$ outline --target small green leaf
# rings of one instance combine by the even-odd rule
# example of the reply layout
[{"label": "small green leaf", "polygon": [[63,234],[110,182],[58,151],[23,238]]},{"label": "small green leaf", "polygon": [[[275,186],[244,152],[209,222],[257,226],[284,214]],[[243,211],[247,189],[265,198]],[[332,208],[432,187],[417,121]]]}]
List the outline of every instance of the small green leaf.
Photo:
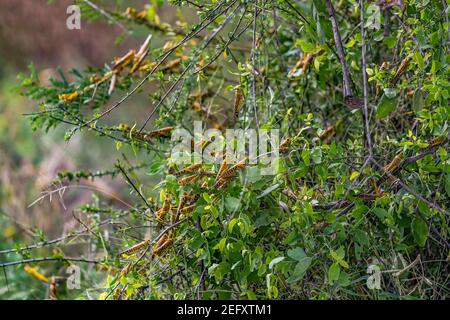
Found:
[{"label": "small green leaf", "polygon": [[295,269],[294,270],[294,276],[300,278],[302,278],[304,274],[307,270],[311,264],[312,260],[312,258],[310,257],[305,257],[299,261],[296,265]]},{"label": "small green leaf", "polygon": [[249,300],[257,300],[257,298],[255,294],[251,291],[247,291],[246,294]]},{"label": "small green leaf", "polygon": [[350,177],[350,181],[352,181],[358,177],[359,176],[359,172],[356,171],[352,172],[352,173]]},{"label": "small green leaf", "polygon": [[348,263],[344,260],[345,255],[345,251],[343,247],[342,246],[337,250],[335,251],[331,250],[330,253],[331,257],[340,265],[345,268],[349,268],[349,267]]},{"label": "small green leaf", "polygon": [[356,40],[357,39],[353,38],[351,39],[346,43],[345,47],[347,48],[351,48],[356,44]]},{"label": "small green leaf", "polygon": [[445,184],[445,189],[449,197],[450,197],[450,174],[448,174],[446,175]]},{"label": "small green leaf", "polygon": [[238,209],[240,204],[240,200],[236,198],[232,197],[227,197],[225,200],[225,206],[229,212],[233,212],[237,210]]},{"label": "small green leaf", "polygon": [[390,99],[394,99],[397,95],[397,90],[393,88],[385,88],[384,91],[385,96]]},{"label": "small green leaf", "polygon": [[271,186],[266,189],[259,195],[258,195],[257,199],[259,199],[269,194],[279,188],[282,184],[281,182],[280,182],[276,184]]},{"label": "small green leaf", "polygon": [[389,49],[390,49],[394,48],[397,42],[397,41],[396,37],[392,36],[388,36],[390,37],[386,37],[383,42],[388,48]]},{"label": "small green leaf", "polygon": [[219,249],[219,251],[223,253],[226,245],[226,238],[222,238],[219,242],[213,249]]},{"label": "small green leaf", "polygon": [[320,147],[315,147],[311,152],[311,158],[315,164],[320,164],[322,161],[322,151]]},{"label": "small green leaf", "polygon": [[424,68],[424,61],[422,56],[420,52],[418,51],[416,51],[414,56],[417,63],[420,69],[423,70]]},{"label": "small green leaf", "polygon": [[212,201],[212,200],[208,193],[203,193],[202,195],[204,199],[207,203],[211,203]]},{"label": "small green leaf", "polygon": [[296,42],[296,46],[302,48],[300,49],[304,52],[313,52],[315,49],[315,45],[311,43],[304,39],[298,39]]},{"label": "small green leaf", "polygon": [[347,286],[351,283],[349,274],[348,274],[344,271],[341,270],[339,277],[339,279],[337,281],[338,284],[343,287]]},{"label": "small green leaf", "polygon": [[387,211],[385,209],[381,208],[372,208],[372,210],[377,217],[383,222],[385,221],[385,220],[389,215]]},{"label": "small green leaf", "polygon": [[239,261],[234,264],[233,265],[230,270],[234,270],[240,263],[241,265],[242,260]]},{"label": "small green leaf", "polygon": [[287,255],[291,258],[297,261],[299,261],[306,257],[306,254],[302,248],[298,247],[297,248],[289,250],[288,249]]},{"label": "small green leaf", "polygon": [[423,109],[424,99],[422,91],[419,89],[414,92],[412,104],[413,110],[417,112],[422,110]]},{"label": "small green leaf", "polygon": [[269,269],[272,269],[273,267],[274,266],[285,259],[285,257],[283,256],[279,256],[281,257],[277,257],[271,260],[271,262],[269,264]]},{"label": "small green leaf", "polygon": [[254,183],[262,179],[261,178],[260,168],[256,167],[257,166],[252,166],[247,169],[247,178],[249,183]]},{"label": "small green leaf", "polygon": [[231,233],[232,233],[234,226],[237,224],[238,220],[239,219],[236,218],[232,219],[229,223],[228,228],[228,232]]},{"label": "small green leaf", "polygon": [[415,241],[419,246],[424,247],[426,243],[428,235],[428,225],[421,219],[417,217],[412,221],[411,229],[412,227],[413,234]]},{"label": "small green leaf", "polygon": [[369,239],[367,234],[365,231],[358,229],[355,232],[355,240],[361,245],[365,246],[369,245]]}]

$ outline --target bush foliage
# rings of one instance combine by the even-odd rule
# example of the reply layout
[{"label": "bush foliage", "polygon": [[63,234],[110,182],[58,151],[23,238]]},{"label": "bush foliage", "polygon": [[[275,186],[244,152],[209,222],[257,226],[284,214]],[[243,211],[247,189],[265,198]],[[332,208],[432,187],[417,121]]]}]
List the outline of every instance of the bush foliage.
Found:
[{"label": "bush foliage", "polygon": [[[120,0],[115,6],[78,0],[85,17],[105,19],[124,28],[123,37],[138,37],[143,44],[102,67],[70,71],[70,82],[64,72],[47,87],[40,84],[35,70],[22,78],[22,93],[37,102],[40,108],[29,117],[33,128],[49,130],[61,125],[67,128],[66,141],[82,130],[116,142],[116,150],[104,156],[118,158],[117,165],[99,172],[61,172],[57,188],[106,175],[125,180],[135,200],[130,206],[112,203],[100,193],[94,202],[79,208],[84,225],[60,241],[38,245],[58,247],[56,260],[80,264],[87,255],[83,254],[74,262],[65,255],[65,244],[75,236],[95,248],[95,260],[84,260],[106,275],[78,296],[108,299],[338,299],[393,299],[406,298],[439,299],[448,296],[448,231],[450,184],[448,146],[450,37],[447,0],[380,1],[376,4],[368,1],[223,0],[195,1],[152,1],[144,8],[125,8]],[[216,179],[221,163],[184,168],[173,163],[171,131],[181,127],[192,132],[195,120],[203,122],[206,128],[279,129],[282,144],[275,174],[262,176],[257,165],[242,165],[233,169],[223,186]],[[111,115],[125,108],[132,95],[148,96],[148,103],[142,106],[139,119],[129,123],[111,121]],[[25,257],[35,259],[40,255],[32,248],[19,250]],[[163,13],[170,8],[178,20],[170,24]],[[141,161],[120,156],[123,150],[131,150]],[[380,288],[370,287],[380,276]]]}]

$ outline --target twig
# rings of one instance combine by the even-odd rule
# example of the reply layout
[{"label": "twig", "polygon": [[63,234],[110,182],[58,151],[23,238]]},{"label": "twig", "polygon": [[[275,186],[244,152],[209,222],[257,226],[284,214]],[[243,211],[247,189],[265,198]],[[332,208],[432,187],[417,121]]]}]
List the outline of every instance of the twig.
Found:
[{"label": "twig", "polygon": [[332,25],[334,39],[337,49],[337,53],[340,60],[342,69],[343,77],[344,97],[352,96],[352,92],[350,86],[350,79],[346,61],[342,42],[335,14],[334,8],[330,0],[326,0],[326,3],[329,15]]},{"label": "twig", "polygon": [[[70,234],[53,239],[52,240],[44,241],[33,244],[19,248],[8,249],[2,250],[1,249],[0,254],[5,254],[22,251],[25,251],[33,249],[42,248],[42,247],[54,244],[70,239],[80,236],[87,232],[88,230],[86,227],[85,229],[77,230]],[[97,224],[97,227],[103,226],[111,223],[116,219],[112,218],[110,218],[102,221]],[[119,215],[119,216],[123,216],[127,215],[130,211],[125,211],[125,212]]]},{"label": "twig", "polygon": [[305,23],[309,25],[311,25],[311,24],[307,18],[306,20],[306,17],[289,2],[291,1],[285,0],[285,3],[294,10],[297,14],[302,20]]},{"label": "twig", "polygon": [[448,26],[447,30],[448,36],[448,40],[450,43],[450,25],[449,16],[448,7],[445,0],[441,0],[443,7],[443,9],[446,21],[447,26]]},{"label": "twig", "polygon": [[405,184],[402,180],[398,178],[388,171],[384,170],[384,167],[379,164],[375,159],[372,159],[372,161],[379,169],[384,171],[384,175],[385,174],[390,178],[394,180],[405,190],[411,194],[418,199],[424,202],[429,206],[450,217],[450,213],[443,209],[439,206],[431,202],[413,190]]},{"label": "twig", "polygon": [[[444,213],[448,215],[448,213],[444,210],[425,199],[423,197],[412,190],[390,172],[384,170],[384,169],[373,157],[370,161],[374,162],[378,168],[379,168],[390,178],[397,180],[402,187],[409,192],[419,199],[425,202],[432,207],[436,208],[439,211]],[[437,145],[414,156],[404,159],[397,169],[394,173],[399,171],[403,168],[410,164],[415,162],[427,155],[435,152],[441,145]],[[341,201],[334,202],[327,205],[318,206],[317,209],[325,209],[327,210],[339,208],[346,200],[339,200]],[[344,209],[337,214],[337,217],[343,216],[351,210],[355,206],[355,202],[351,202],[353,203],[348,204]]]},{"label": "twig", "polygon": [[[165,93],[154,108],[150,114],[146,119],[144,123],[138,132],[142,132],[156,111],[175,88],[185,75],[194,65],[194,60],[192,60],[179,76],[177,79]],[[227,18],[210,36],[203,45],[200,50],[205,49],[223,28],[226,24],[227,25],[233,16],[231,13]],[[233,5],[238,1],[234,0],[230,5],[225,8],[222,12],[218,14],[218,16],[225,12]],[[235,11],[241,6],[239,6],[233,11]],[[214,18],[210,23],[215,20]]]},{"label": "twig", "polygon": [[409,265],[404,267],[403,269],[389,270],[382,271],[382,273],[393,273],[391,274],[395,277],[399,277],[402,273],[407,271],[412,268],[419,262],[421,258],[420,253],[415,259],[414,261],[409,264]]},{"label": "twig", "polygon": [[33,258],[10,262],[0,264],[0,268],[4,267],[8,267],[22,264],[33,263],[50,262],[54,261],[67,262],[67,261],[74,262],[81,262],[85,263],[98,264],[102,262],[98,260],[92,260],[81,258],[60,258],[46,257],[44,258]]},{"label": "twig", "polygon": [[121,172],[125,178],[126,180],[132,187],[143,201],[153,214],[154,214],[153,208],[150,205],[147,200],[140,191],[130,178],[120,163],[117,163],[116,166]]},{"label": "twig", "polygon": [[84,2],[92,8],[97,11],[111,21],[117,25],[123,30],[127,32],[129,32],[129,30],[121,23],[112,16],[107,12],[103,9],[99,7],[95,4],[88,0],[81,0]]},{"label": "twig", "polygon": [[384,26],[383,35],[385,38],[389,36],[390,30],[390,26],[389,22],[390,18],[390,9],[388,8],[386,8],[384,12]]},{"label": "twig", "polygon": [[113,199],[120,202],[121,203],[130,208],[133,208],[133,206],[125,201],[121,199],[116,195],[107,191],[106,191],[101,188],[92,186],[82,185],[66,185],[68,186],[63,186],[54,190],[44,192],[44,194],[33,202],[28,206],[29,208],[41,201],[47,197],[49,197],[51,202],[53,193],[57,193],[61,195],[61,190],[65,190],[70,188],[83,189],[100,192],[109,196]]},{"label": "twig", "polygon": [[443,145],[436,145],[418,154],[404,159],[401,164],[400,163],[399,169],[401,169],[409,165],[410,164],[415,162],[421,159],[426,156],[426,155],[435,153],[438,148]]},{"label": "twig", "polygon": [[[206,25],[202,24],[209,18],[209,14],[199,25],[199,29],[195,31],[195,28],[179,42],[171,48],[166,51],[159,57],[159,61],[147,75],[129,92],[117,102],[99,115],[84,123],[79,126],[88,126],[92,123],[102,118],[110,113],[121,105],[139,90],[173,52],[179,47],[188,41],[203,30],[219,17],[226,9],[219,13],[215,18],[210,20]],[[225,1],[221,1],[215,8],[210,11],[213,12],[222,6]]]},{"label": "twig", "polygon": [[[254,8],[253,29],[252,50],[251,52],[252,68],[256,68],[255,62],[256,38],[257,16],[257,0],[255,0],[254,3]],[[252,91],[253,103],[255,122],[257,130],[259,130],[259,122],[257,110],[256,89],[256,81],[255,77],[256,77],[254,72],[251,72],[252,78]]]},{"label": "twig", "polygon": [[[198,282],[196,285],[196,289],[198,293],[198,298],[200,301],[201,297],[200,294],[200,290],[205,290],[204,281],[204,277],[207,271],[205,267],[205,264],[203,259],[201,260],[200,260],[198,264],[201,272],[200,275]],[[197,228],[200,234],[203,234],[203,229],[201,225],[200,217],[198,217],[197,220]]]},{"label": "twig", "polygon": [[186,1],[187,3],[192,5],[200,9],[204,8],[203,7],[203,5],[194,3],[194,2],[187,0]]},{"label": "twig", "polygon": [[430,221],[428,221],[421,211],[420,211],[418,207],[416,207],[415,211],[423,221],[427,224],[429,228],[439,239],[443,241],[446,246],[450,249],[450,244],[441,234],[433,225]]},{"label": "twig", "polygon": [[[231,50],[229,47],[232,42],[238,38],[239,37],[235,37],[237,30],[238,30],[247,11],[247,7],[245,5],[243,12],[238,21],[231,35],[227,41],[224,45],[224,49],[218,51],[212,59],[207,63],[201,67],[193,71],[194,75],[202,71],[212,64],[215,61],[219,58],[223,51],[227,49]],[[246,30],[250,24],[249,23],[246,28],[243,29]]]}]

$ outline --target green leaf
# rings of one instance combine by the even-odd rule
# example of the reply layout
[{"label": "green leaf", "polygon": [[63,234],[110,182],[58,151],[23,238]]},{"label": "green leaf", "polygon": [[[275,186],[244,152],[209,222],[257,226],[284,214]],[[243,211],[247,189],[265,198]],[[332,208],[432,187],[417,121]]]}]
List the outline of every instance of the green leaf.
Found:
[{"label": "green leaf", "polygon": [[372,208],[372,210],[377,217],[383,222],[385,221],[385,220],[389,215],[387,211],[385,209],[381,208]]},{"label": "green leaf", "polygon": [[353,181],[357,177],[359,176],[359,172],[356,171],[352,172],[352,173],[350,177],[350,181]]},{"label": "green leaf", "polygon": [[450,198],[450,174],[448,174],[446,175],[445,184],[445,189],[447,193],[447,194]]},{"label": "green leaf", "polygon": [[394,48],[397,42],[397,41],[396,37],[392,36],[388,36],[390,37],[386,37],[383,42],[388,48],[389,49],[390,49]]},{"label": "green leaf", "polygon": [[219,249],[219,251],[223,253],[225,249],[226,245],[226,238],[222,238],[219,242],[213,249]]},{"label": "green leaf", "polygon": [[285,257],[283,256],[279,256],[281,257],[277,257],[271,260],[271,262],[269,264],[269,269],[272,269],[273,267],[274,266],[285,259]]},{"label": "green leaf", "polygon": [[322,161],[322,151],[320,147],[315,147],[311,152],[311,158],[315,164],[320,164]]},{"label": "green leaf", "polygon": [[377,107],[376,115],[377,119],[382,119],[388,116],[389,116],[389,114],[395,110],[396,104],[396,99],[394,98],[388,98],[384,93]]},{"label": "green leaf", "polygon": [[302,157],[302,159],[307,167],[308,166],[310,165],[310,151],[308,149],[304,148],[302,151],[301,155]]},{"label": "green leaf", "polygon": [[202,195],[204,199],[207,203],[211,203],[212,201],[212,200],[209,194],[207,193],[203,193]]},{"label": "green leaf", "polygon": [[230,270],[234,270],[240,263],[241,265],[242,260],[239,261],[234,264],[233,265]]},{"label": "green leaf", "polygon": [[340,265],[345,268],[349,268],[349,267],[348,263],[344,260],[345,255],[345,251],[343,247],[342,246],[337,250],[335,251],[331,250],[330,253],[331,257]]},{"label": "green leaf", "polygon": [[425,69],[424,68],[424,61],[422,56],[420,52],[418,51],[416,51],[414,56],[416,61],[416,62],[421,70]]},{"label": "green leaf", "polygon": [[148,6],[147,13],[147,18],[149,22],[153,22],[155,21],[156,13],[156,9],[155,7],[151,5],[152,6]]},{"label": "green leaf", "polygon": [[262,177],[260,172],[260,168],[254,166],[248,168],[246,174],[247,172],[247,179],[249,183],[254,183],[260,180],[261,180]]},{"label": "green leaf", "polygon": [[423,95],[422,90],[419,89],[414,92],[412,104],[413,110],[417,112],[422,110],[423,109],[424,99]]},{"label": "green leaf", "polygon": [[155,161],[150,166],[148,173],[150,175],[154,175],[160,172],[163,168],[164,164],[163,162]]},{"label": "green leaf", "polygon": [[249,300],[257,300],[257,298],[255,294],[251,291],[247,291],[246,294]]},{"label": "green leaf", "polygon": [[338,284],[343,287],[347,286],[351,283],[349,274],[344,271],[341,270],[339,277],[339,279],[337,281]]},{"label": "green leaf", "polygon": [[289,279],[288,281],[291,283],[295,282],[301,279],[304,275],[304,274],[311,264],[312,262],[312,258],[307,256],[303,249],[299,247],[297,247],[297,248],[289,250],[288,249],[287,255],[291,258],[297,261],[294,271],[292,275]]},{"label": "green leaf", "polygon": [[385,96],[390,99],[394,99],[397,95],[397,90],[393,88],[385,88],[384,91]]},{"label": "green leaf", "polygon": [[240,200],[236,198],[232,197],[229,197],[225,198],[225,205],[226,209],[230,212],[233,212],[237,210],[238,209],[240,204]]},{"label": "green leaf", "polygon": [[365,231],[358,229],[355,232],[355,240],[361,245],[365,246],[369,245],[369,239],[367,234]]},{"label": "green leaf", "polygon": [[306,257],[306,254],[302,248],[298,247],[297,248],[289,250],[288,249],[287,255],[291,258],[295,260],[299,261]]},{"label": "green leaf", "polygon": [[428,236],[428,226],[421,218],[417,217],[412,221],[411,229],[412,227],[413,234],[415,241],[419,246],[424,247],[426,243]]},{"label": "green leaf", "polygon": [[296,265],[295,267],[293,276],[298,280],[303,277],[305,273],[310,266],[312,262],[312,258],[310,257],[305,257],[299,261]]},{"label": "green leaf", "polygon": [[351,39],[345,44],[345,48],[351,48],[356,44],[356,40],[357,39],[353,38]]},{"label": "green leaf", "polygon": [[271,186],[264,190],[261,194],[257,196],[257,199],[259,199],[269,194],[279,188],[282,184],[281,182],[280,182],[276,184]]},{"label": "green leaf", "polygon": [[331,284],[339,279],[340,271],[340,267],[338,263],[334,263],[329,267],[328,274],[328,279]]},{"label": "green leaf", "polygon": [[231,233],[232,233],[234,226],[237,224],[238,220],[239,219],[236,218],[232,219],[229,223],[228,228],[228,232]]},{"label": "green leaf", "polygon": [[303,52],[313,52],[315,49],[315,45],[311,43],[304,39],[298,39],[296,43],[296,46],[300,47]]}]

